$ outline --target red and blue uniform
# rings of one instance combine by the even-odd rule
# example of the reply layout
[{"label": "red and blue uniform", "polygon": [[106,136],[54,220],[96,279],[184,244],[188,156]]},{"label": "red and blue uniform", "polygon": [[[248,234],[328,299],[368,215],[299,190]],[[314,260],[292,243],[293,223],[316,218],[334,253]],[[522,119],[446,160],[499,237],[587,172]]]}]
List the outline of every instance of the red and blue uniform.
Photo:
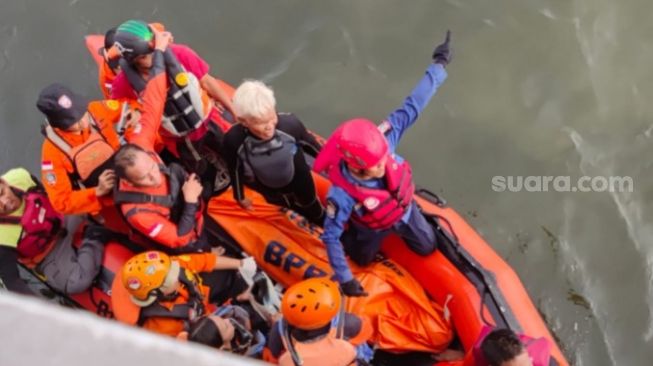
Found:
[{"label": "red and blue uniform", "polygon": [[[418,209],[413,201],[406,207],[403,216],[388,229],[375,229],[362,225],[359,220],[350,222],[352,215],[360,217],[365,215],[363,206],[343,188],[334,184],[330,189],[327,196],[327,216],[324,223],[324,232],[322,239],[326,245],[330,263],[336,274],[337,280],[342,283],[352,280],[353,276],[345,258],[345,252],[356,262],[362,265],[369,264],[379,251],[382,239],[391,231],[395,231],[403,237],[411,249],[421,255],[429,254],[436,249],[435,235],[432,228]],[[425,74],[399,108],[390,114],[380,127],[384,133],[387,140],[390,154],[395,163],[402,164],[405,160],[394,152],[404,133],[417,119],[432,97],[448,76],[442,65],[435,63],[429,65]],[[341,160],[339,164],[340,172],[345,179],[353,184],[372,189],[386,189],[386,178],[363,180],[355,178]],[[349,229],[345,231],[346,222],[350,221]]]}]

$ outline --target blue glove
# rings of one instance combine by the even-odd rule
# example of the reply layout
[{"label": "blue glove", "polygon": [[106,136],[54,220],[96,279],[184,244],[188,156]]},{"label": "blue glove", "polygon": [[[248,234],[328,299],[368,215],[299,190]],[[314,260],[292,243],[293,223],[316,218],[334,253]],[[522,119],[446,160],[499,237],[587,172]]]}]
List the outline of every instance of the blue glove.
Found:
[{"label": "blue glove", "polygon": [[449,45],[451,32],[447,31],[446,37],[444,42],[436,47],[433,53],[432,59],[434,63],[438,63],[445,67],[450,63],[451,59],[451,51]]},{"label": "blue glove", "polygon": [[374,354],[374,350],[366,343],[364,342],[356,347],[357,356],[356,358],[359,362],[359,364],[363,364],[364,365],[369,364],[369,363],[372,359]]}]

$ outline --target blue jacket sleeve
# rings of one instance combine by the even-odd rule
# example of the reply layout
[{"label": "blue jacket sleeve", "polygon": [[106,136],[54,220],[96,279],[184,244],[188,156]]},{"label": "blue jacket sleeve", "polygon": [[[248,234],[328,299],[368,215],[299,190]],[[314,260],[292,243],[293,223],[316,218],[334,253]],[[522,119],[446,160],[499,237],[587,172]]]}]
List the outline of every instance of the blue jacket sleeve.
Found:
[{"label": "blue jacket sleeve", "polygon": [[330,188],[327,197],[327,213],[325,217],[322,239],[326,246],[329,262],[335,273],[337,281],[344,283],[354,278],[349,267],[340,238],[344,230],[344,226],[348,221],[355,203],[353,199],[340,188],[334,186]]},{"label": "blue jacket sleeve", "polygon": [[447,74],[443,66],[432,62],[427,69],[425,74],[412,91],[410,95],[405,99],[403,105],[393,112],[387,117],[387,121],[390,125],[390,128],[386,135],[391,153],[394,153],[397,145],[404,132],[415,122],[432,97],[447,78]]}]

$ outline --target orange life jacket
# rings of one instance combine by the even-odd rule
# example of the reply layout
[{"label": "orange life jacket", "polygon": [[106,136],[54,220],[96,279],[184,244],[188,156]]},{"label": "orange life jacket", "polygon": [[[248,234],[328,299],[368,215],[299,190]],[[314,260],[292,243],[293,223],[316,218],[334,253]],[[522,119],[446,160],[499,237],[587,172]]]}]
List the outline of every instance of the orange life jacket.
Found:
[{"label": "orange life jacket", "polygon": [[280,356],[278,364],[282,366],[340,366],[357,365],[356,356],[357,356],[355,347],[350,343],[336,336],[336,328],[332,327],[327,335],[317,340],[309,342],[299,342],[290,336],[287,326],[283,326],[282,339],[287,352]]},{"label": "orange life jacket", "polygon": [[206,265],[206,257],[214,254],[191,254],[175,257],[181,267],[179,278],[181,285],[177,291],[177,296],[171,299],[159,300],[146,307],[140,307],[133,302],[122,282],[122,271],[117,271],[111,286],[111,301],[116,319],[130,325],[139,325],[148,330],[167,335],[174,336],[188,327],[189,322],[202,315],[211,313],[215,310],[215,306],[208,303],[210,288],[203,284],[198,272],[208,272],[209,268],[199,268]]},{"label": "orange life jacket", "polygon": [[42,132],[47,139],[56,147],[64,153],[71,163],[75,172],[77,183],[84,187],[92,187],[97,185],[99,176],[104,170],[111,167],[112,163],[112,157],[115,151],[114,147],[112,146],[91,117],[90,135],[88,139],[82,144],[73,147],[60,136],[52,127],[48,125],[44,127]]},{"label": "orange life jacket", "polygon": [[[182,195],[181,188],[186,178],[186,172],[180,165],[172,163],[167,167],[163,165],[158,166],[164,175],[164,182],[158,187],[137,187],[130,184],[125,179],[120,179],[113,196],[115,203],[123,214],[129,225],[129,218],[144,213],[156,213],[165,219],[177,223],[180,217],[185,203]],[[174,250],[153,240],[132,226],[131,235],[134,240],[141,243],[145,242],[154,249],[163,251],[167,253],[195,252],[200,248],[190,245]],[[202,211],[200,208],[196,214],[196,224],[193,230],[194,234],[189,241],[194,242],[199,238],[203,228],[203,218]]]}]

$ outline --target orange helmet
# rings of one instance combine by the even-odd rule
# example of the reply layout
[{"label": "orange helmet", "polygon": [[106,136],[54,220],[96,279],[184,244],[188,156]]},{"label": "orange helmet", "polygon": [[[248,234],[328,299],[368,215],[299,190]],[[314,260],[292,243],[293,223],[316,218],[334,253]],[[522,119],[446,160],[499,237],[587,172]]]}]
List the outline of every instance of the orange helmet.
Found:
[{"label": "orange helmet", "polygon": [[317,329],[324,326],[330,322],[337,314],[341,305],[341,295],[339,289],[338,284],[326,278],[312,278],[293,285],[286,291],[282,299],[281,310],[283,316],[289,324],[298,328],[305,330],[310,330]]},{"label": "orange helmet", "polygon": [[134,256],[125,263],[122,269],[122,279],[123,285],[130,294],[133,302],[140,306],[147,306],[154,302],[157,298],[158,290],[164,290],[172,287],[179,276],[180,267],[178,261],[172,261],[168,255],[162,252],[156,251],[148,251]]}]

